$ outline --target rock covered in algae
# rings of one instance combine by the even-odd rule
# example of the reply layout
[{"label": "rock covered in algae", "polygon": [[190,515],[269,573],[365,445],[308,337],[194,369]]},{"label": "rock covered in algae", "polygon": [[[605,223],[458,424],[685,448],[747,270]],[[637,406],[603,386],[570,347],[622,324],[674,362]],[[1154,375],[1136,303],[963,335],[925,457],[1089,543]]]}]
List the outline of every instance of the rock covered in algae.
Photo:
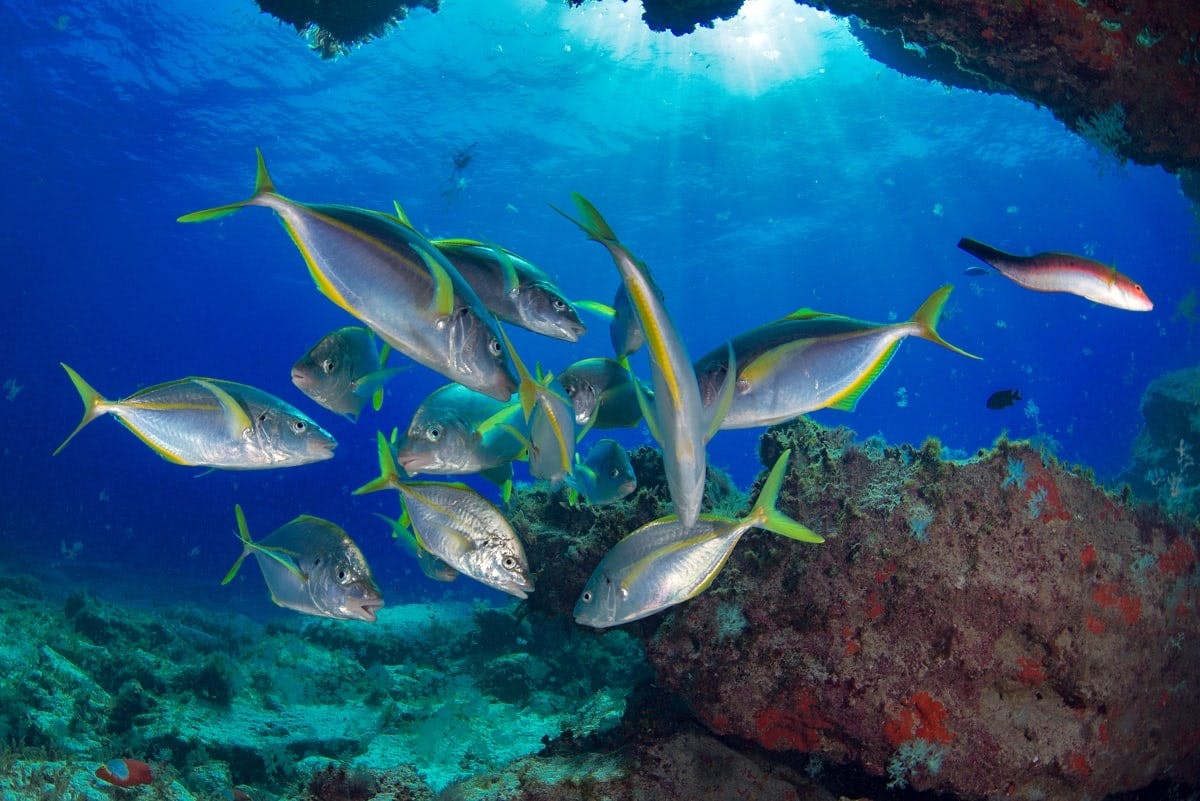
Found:
[{"label": "rock covered in algae", "polygon": [[1154,507],[1132,508],[1091,481],[1023,444],[1006,442],[966,463],[944,462],[933,440],[920,449],[853,445],[848,431],[828,431],[804,421],[769,430],[760,443],[761,461],[769,466],[786,446],[795,449],[779,508],[827,536],[825,545],[803,548],[763,531],[749,533],[709,591],[668,614],[647,645],[660,684],[681,695],[712,732],[748,740],[776,752],[806,752],[831,762],[857,764],[894,785],[951,792],[963,797],[1083,798],[1139,788],[1161,778],[1194,783],[1200,776],[1200,578],[1196,569],[1196,529],[1179,530]]},{"label": "rock covered in algae", "polygon": [[1200,368],[1187,368],[1163,374],[1151,382],[1143,393],[1141,403],[1143,426],[1133,445],[1131,464],[1124,478],[1139,496],[1156,500],[1171,513],[1195,516],[1200,509],[1200,467],[1193,452],[1194,443],[1200,442]]}]

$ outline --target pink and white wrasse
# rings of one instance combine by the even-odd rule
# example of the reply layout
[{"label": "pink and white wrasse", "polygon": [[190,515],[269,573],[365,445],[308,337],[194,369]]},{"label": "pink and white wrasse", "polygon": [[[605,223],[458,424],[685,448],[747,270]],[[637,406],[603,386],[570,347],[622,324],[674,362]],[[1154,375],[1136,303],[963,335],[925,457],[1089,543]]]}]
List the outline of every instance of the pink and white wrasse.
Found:
[{"label": "pink and white wrasse", "polygon": [[958,242],[958,247],[983,261],[1011,280],[1023,287],[1040,292],[1063,292],[1078,295],[1099,304],[1132,311],[1150,311],[1154,306],[1141,286],[1112,267],[1083,257],[1061,252],[1043,252],[1028,257],[1010,254],[969,238],[963,238]]}]

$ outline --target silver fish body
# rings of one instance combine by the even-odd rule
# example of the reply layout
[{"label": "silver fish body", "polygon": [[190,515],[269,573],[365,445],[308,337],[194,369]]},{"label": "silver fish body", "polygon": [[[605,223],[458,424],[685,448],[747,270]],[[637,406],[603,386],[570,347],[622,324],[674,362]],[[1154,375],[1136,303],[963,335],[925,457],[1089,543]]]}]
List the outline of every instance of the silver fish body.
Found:
[{"label": "silver fish body", "polygon": [[496,322],[472,288],[442,254],[417,231],[391,215],[349,206],[299,203],[276,193],[260,154],[255,194],[244,201],[180,216],[181,223],[214,219],[249,205],[268,207],[278,214],[301,253],[319,290],[336,304],[357,318],[395,349],[456,382],[499,399],[507,399],[518,387],[509,355],[500,338]]},{"label": "silver fish body", "polygon": [[533,588],[527,560],[521,543],[508,521],[498,509],[475,491],[463,485],[437,482],[400,482],[394,485],[402,496],[419,545],[458,572],[516,597],[524,599]]},{"label": "silver fish body", "polygon": [[251,541],[240,506],[237,511],[239,531],[244,547],[242,554],[226,576],[223,584],[231,580],[246,557],[253,554],[260,567],[274,603],[305,614],[338,619],[355,619],[373,622],[384,601],[365,558],[358,547],[344,530],[327,520],[302,514],[257,542]]},{"label": "silver fish body", "polygon": [[[572,402],[576,424],[582,428],[605,429],[636,426],[642,421],[642,414],[634,381],[628,370],[616,360],[604,358],[589,358],[574,363],[557,375],[557,379]],[[647,401],[653,402],[653,392],[650,387],[641,385],[642,392]]]},{"label": "silver fish body", "polygon": [[347,326],[332,332],[321,339],[293,365],[291,373],[293,384],[313,400],[325,408],[353,419],[357,418],[372,394],[398,373],[401,369],[384,369],[381,363],[380,352],[373,334],[369,329],[358,326]]},{"label": "silver fish body", "polygon": [[645,343],[645,334],[631,305],[630,298],[623,283],[616,291],[612,307],[614,313],[609,327],[610,338],[614,354],[618,359],[626,357],[638,351]]},{"label": "silver fish body", "polygon": [[[970,358],[978,358],[944,341],[936,331],[936,322],[952,288],[947,285],[934,292],[908,321],[892,323],[871,323],[839,315],[803,310],[739,335],[732,340],[737,375],[732,402],[720,425],[722,429],[757,427],[785,421],[822,408],[852,409],[889,362],[902,340],[910,336],[922,337]],[[722,345],[697,361],[695,369],[704,405],[712,405],[727,374],[727,349]]]},{"label": "silver fish body", "polygon": [[776,504],[790,455],[790,449],[780,456],[764,483],[758,499],[746,517],[736,520],[702,514],[692,526],[686,526],[673,514],[642,526],[615,544],[604,556],[583,588],[574,610],[575,619],[579,624],[602,628],[640,619],[692,598],[705,590],[719,573],[744,533],[756,526],[801,542],[818,543],[824,541],[821,537],[777,510]]},{"label": "silver fish body", "polygon": [[[512,429],[504,425],[493,425],[480,432],[480,425],[499,415],[514,426],[520,425],[520,408],[514,403],[502,402],[457,384],[449,384],[434,391],[419,406],[405,434],[397,444],[396,459],[409,475],[422,474],[462,475],[486,471],[507,465],[518,456],[524,447],[522,439],[512,433]],[[511,410],[511,415],[503,414],[506,409]]]},{"label": "silver fish body", "polygon": [[111,414],[165,460],[178,464],[236,470],[264,469],[300,465],[331,458],[336,444],[334,438],[306,415],[280,399],[254,387],[220,379],[191,377],[149,387],[120,400],[108,401],[88,385],[73,369],[62,364],[79,392],[85,407],[84,419],[55,453],[59,453],[84,426],[103,414]]},{"label": "silver fish body", "polygon": [[620,273],[633,310],[645,335],[650,358],[652,383],[655,399],[655,424],[651,426],[662,447],[667,482],[676,512],[686,528],[696,523],[703,497],[707,461],[705,439],[709,428],[692,363],[647,268],[622,245],[599,213],[587,200],[576,194],[574,198],[584,218],[583,222],[572,220],[590,236],[608,249]]},{"label": "silver fish body", "polygon": [[529,420],[529,459],[530,473],[536,478],[557,484],[573,471],[575,457],[575,432],[573,411],[568,401],[556,393],[548,390],[539,394]]},{"label": "silver fish body", "polygon": [[431,240],[476,291],[484,305],[499,318],[534,332],[557,339],[576,342],[586,329],[575,308],[547,273],[515,253],[496,246],[464,240]]}]

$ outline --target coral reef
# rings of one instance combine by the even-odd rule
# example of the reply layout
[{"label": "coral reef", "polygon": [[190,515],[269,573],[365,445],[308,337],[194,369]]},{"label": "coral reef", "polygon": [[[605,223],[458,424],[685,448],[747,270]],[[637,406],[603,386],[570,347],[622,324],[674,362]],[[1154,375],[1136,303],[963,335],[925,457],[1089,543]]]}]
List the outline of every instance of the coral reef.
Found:
[{"label": "coral reef", "polygon": [[[617,725],[629,693],[648,673],[639,645],[625,633],[602,639],[532,614],[516,619],[510,609],[463,603],[387,607],[374,626],[358,626],[339,621],[286,617],[264,625],[225,611],[163,607],[151,612],[115,606],[79,591],[56,603],[42,594],[37,581],[3,577],[0,588],[8,635],[0,653],[0,731],[5,737],[0,759],[23,766],[0,778],[0,798],[108,798],[91,771],[116,755],[147,760],[160,778],[145,792],[181,801],[219,797],[236,785],[259,801],[282,797],[326,801],[363,798],[426,799],[447,783],[490,770],[537,751],[545,740],[567,729],[582,735]],[[68,795],[53,795],[55,787],[71,787]]]},{"label": "coral reef", "polygon": [[1193,518],[1200,512],[1200,467],[1196,466],[1194,449],[1200,441],[1200,368],[1187,368],[1162,375],[1150,383],[1142,395],[1141,410],[1145,424],[1133,444],[1131,465],[1122,477],[1140,497],[1156,500],[1170,513]]},{"label": "coral reef", "polygon": [[[803,455],[785,482],[780,508],[829,538],[820,548],[795,548],[767,534],[749,534],[711,590],[666,617],[647,643],[657,682],[681,695],[714,733],[752,741],[771,751],[813,754],[833,763],[852,763],[899,786],[953,792],[961,797],[1076,798],[1136,789],[1163,778],[1195,783],[1200,777],[1200,698],[1193,685],[1200,663],[1200,586],[1195,565],[1196,529],[1179,529],[1154,507],[1133,508],[1026,444],[1005,442],[965,463],[942,462],[938,443],[885,449],[873,457],[841,430],[828,431],[804,421],[770,429],[760,442],[761,461],[769,465],[786,446]],[[747,625],[732,637],[723,621],[729,603],[740,605]],[[931,514],[920,538],[911,531],[914,509]]]}]

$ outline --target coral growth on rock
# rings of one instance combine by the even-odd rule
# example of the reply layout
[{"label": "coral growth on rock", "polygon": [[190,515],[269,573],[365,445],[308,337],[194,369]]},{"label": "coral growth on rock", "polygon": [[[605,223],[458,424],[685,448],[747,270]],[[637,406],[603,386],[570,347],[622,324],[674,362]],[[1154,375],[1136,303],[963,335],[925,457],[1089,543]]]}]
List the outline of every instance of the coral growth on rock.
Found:
[{"label": "coral growth on rock", "polygon": [[1200,511],[1200,470],[1194,450],[1200,442],[1200,368],[1187,368],[1165,374],[1152,381],[1143,393],[1141,407],[1144,424],[1133,445],[1131,465],[1123,477],[1140,497],[1158,501],[1170,513],[1194,518]]},{"label": "coral growth on rock", "polygon": [[[1026,444],[1004,442],[966,463],[944,462],[936,442],[869,453],[840,432],[800,422],[770,429],[760,444],[764,465],[790,446],[800,457],[785,483],[780,508],[828,536],[822,548],[795,548],[767,534],[749,534],[711,590],[668,616],[647,645],[660,684],[680,694],[713,732],[752,741],[771,751],[808,753],[836,763],[854,763],[894,784],[955,793],[963,797],[1072,798],[1131,790],[1163,778],[1195,782],[1200,776],[1200,698],[1192,686],[1200,668],[1200,589],[1195,565],[1196,529],[1180,530],[1154,507],[1136,509]],[[722,632],[723,608],[739,604],[747,625],[733,636]],[[933,514],[918,538],[911,518],[918,507]]]}]

